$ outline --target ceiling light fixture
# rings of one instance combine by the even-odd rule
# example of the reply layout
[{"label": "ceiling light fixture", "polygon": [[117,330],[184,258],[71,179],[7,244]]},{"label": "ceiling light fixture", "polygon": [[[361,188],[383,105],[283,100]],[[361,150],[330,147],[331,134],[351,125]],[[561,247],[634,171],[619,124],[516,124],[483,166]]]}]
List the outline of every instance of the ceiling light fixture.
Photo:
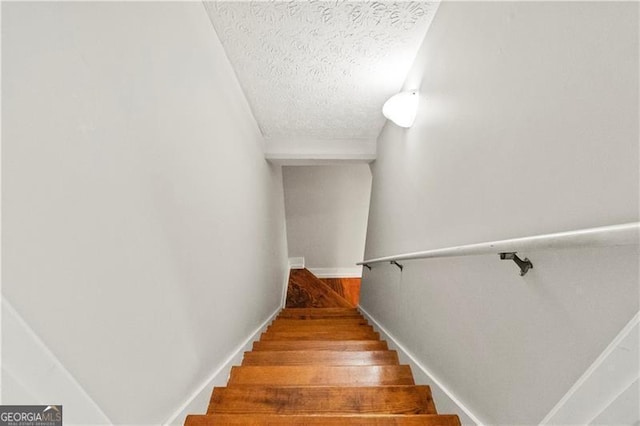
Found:
[{"label": "ceiling light fixture", "polygon": [[419,94],[417,90],[401,92],[393,96],[384,103],[382,112],[385,117],[393,122],[397,125],[404,128],[408,128],[412,126],[416,116],[418,106]]}]

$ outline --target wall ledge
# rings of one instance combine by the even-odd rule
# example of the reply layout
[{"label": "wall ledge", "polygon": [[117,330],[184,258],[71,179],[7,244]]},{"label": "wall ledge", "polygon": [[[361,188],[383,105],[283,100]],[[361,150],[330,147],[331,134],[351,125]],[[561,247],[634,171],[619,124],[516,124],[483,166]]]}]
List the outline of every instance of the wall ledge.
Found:
[{"label": "wall ledge", "polygon": [[357,267],[341,268],[308,268],[316,277],[321,278],[362,278],[362,266]]},{"label": "wall ledge", "polygon": [[[638,381],[640,374],[639,362],[640,354],[639,334],[640,330],[640,312],[638,312],[622,329],[605,349],[585,371],[558,402],[541,421],[540,425],[553,424],[592,424],[597,417],[620,399],[631,386]],[[635,409],[637,415],[638,403]],[[624,419],[618,419],[621,424]]]}]

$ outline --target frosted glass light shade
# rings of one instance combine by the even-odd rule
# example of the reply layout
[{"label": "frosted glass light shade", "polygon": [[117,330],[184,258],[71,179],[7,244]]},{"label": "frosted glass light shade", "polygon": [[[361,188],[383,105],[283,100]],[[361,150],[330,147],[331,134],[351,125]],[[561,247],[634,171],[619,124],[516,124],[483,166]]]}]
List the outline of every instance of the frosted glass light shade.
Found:
[{"label": "frosted glass light shade", "polygon": [[386,101],[383,107],[383,115],[400,127],[407,128],[411,127],[415,119],[418,106],[419,95],[417,91],[408,91],[396,94]]}]

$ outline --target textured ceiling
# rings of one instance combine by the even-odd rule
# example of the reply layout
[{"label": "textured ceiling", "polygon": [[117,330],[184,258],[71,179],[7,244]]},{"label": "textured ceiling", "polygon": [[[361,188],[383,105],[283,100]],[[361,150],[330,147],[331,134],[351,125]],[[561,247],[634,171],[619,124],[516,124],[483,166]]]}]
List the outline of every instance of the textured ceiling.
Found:
[{"label": "textured ceiling", "polygon": [[235,70],[261,129],[265,137],[348,139],[377,137],[385,121],[380,111],[384,101],[400,89],[437,8],[436,2],[323,1],[219,1],[204,3],[214,27]]}]

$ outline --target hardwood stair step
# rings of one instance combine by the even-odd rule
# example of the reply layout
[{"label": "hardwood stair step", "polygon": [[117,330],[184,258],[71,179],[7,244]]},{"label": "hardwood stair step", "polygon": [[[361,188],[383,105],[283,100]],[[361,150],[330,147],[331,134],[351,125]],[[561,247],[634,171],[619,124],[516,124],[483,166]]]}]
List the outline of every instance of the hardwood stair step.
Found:
[{"label": "hardwood stair step", "polygon": [[245,352],[242,365],[308,365],[312,364],[333,365],[399,365],[397,351],[385,351],[271,351]]},{"label": "hardwood stair step", "polygon": [[379,340],[379,333],[368,330],[325,330],[311,331],[303,330],[301,331],[273,331],[262,333],[260,340],[264,341],[271,340]]},{"label": "hardwood stair step", "polygon": [[262,351],[267,350],[276,351],[299,350],[310,350],[323,351],[327,350],[334,351],[358,351],[381,350],[389,350],[386,341],[374,340],[308,340],[304,341],[284,340],[273,340],[269,341],[255,341],[252,348],[255,351]]},{"label": "hardwood stair step", "polygon": [[297,313],[356,313],[360,314],[360,311],[355,307],[298,307],[290,307],[284,308],[280,311],[280,314]]},{"label": "hardwood stair step", "polygon": [[385,386],[363,387],[331,387],[327,386],[309,387],[245,386],[215,387],[212,395],[207,414],[220,413],[228,413],[313,414],[362,414],[366,413],[389,414],[437,414],[428,386]]},{"label": "hardwood stair step", "polygon": [[184,426],[280,426],[304,426],[308,425],[339,426],[347,425],[362,426],[461,426],[458,416],[454,415],[420,414],[387,415],[383,414],[345,415],[290,415],[268,414],[214,414],[210,415],[189,415]]},{"label": "hardwood stair step", "polygon": [[319,319],[365,319],[365,317],[359,314],[311,314],[301,314],[291,314],[285,315],[281,314],[275,317],[278,319],[296,319],[300,320]]},{"label": "hardwood stair step", "polygon": [[334,329],[337,328],[348,329],[352,328],[356,329],[364,327],[367,328],[373,328],[371,324],[358,322],[344,323],[337,322],[320,324],[315,322],[321,320],[312,319],[310,320],[288,320],[284,322],[280,322],[276,320],[269,324],[269,327],[278,328],[288,328],[293,329],[302,328],[306,329],[311,328],[330,328]]},{"label": "hardwood stair step", "polygon": [[310,366],[233,366],[227,386],[242,385],[306,386],[358,386],[411,385],[415,384],[410,367],[406,365],[345,366],[325,366],[314,365]]},{"label": "hardwood stair step", "polygon": [[363,318],[362,314],[356,308],[285,308],[279,313],[278,318],[350,318],[354,317]]},{"label": "hardwood stair step", "polygon": [[344,327],[371,326],[365,318],[345,318],[329,319],[325,318],[319,319],[290,319],[276,319],[269,325],[272,327]]},{"label": "hardwood stair step", "polygon": [[297,332],[303,332],[305,333],[321,331],[365,331],[374,332],[373,327],[369,325],[353,325],[349,326],[339,325],[326,325],[304,324],[293,325],[286,324],[282,325],[272,325],[268,326],[265,332],[282,332],[286,331]]}]

